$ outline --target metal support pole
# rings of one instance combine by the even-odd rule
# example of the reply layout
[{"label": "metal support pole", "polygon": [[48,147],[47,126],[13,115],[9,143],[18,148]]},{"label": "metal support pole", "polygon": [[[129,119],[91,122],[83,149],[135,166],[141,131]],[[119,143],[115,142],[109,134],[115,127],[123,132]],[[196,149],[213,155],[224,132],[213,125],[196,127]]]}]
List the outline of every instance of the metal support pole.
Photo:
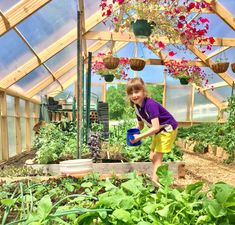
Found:
[{"label": "metal support pole", "polygon": [[92,54],[90,51],[88,54],[88,68],[86,84],[86,143],[87,143],[89,135],[90,129],[90,108],[91,92],[91,75],[92,59]]},{"label": "metal support pole", "polygon": [[76,95],[77,99],[77,158],[80,159],[81,157],[81,134],[82,120],[81,116],[82,104],[82,47],[81,49],[82,44],[82,40],[80,15],[81,15],[80,11],[77,11],[77,91]]}]

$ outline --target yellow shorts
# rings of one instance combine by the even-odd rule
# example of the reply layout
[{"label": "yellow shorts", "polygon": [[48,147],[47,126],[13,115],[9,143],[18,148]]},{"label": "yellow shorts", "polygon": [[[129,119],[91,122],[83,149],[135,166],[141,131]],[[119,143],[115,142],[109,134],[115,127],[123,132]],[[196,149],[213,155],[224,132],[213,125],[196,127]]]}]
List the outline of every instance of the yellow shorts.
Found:
[{"label": "yellow shorts", "polygon": [[151,151],[162,153],[166,153],[170,152],[172,148],[177,135],[177,129],[174,130],[170,132],[161,131],[161,132],[153,136],[151,147]]}]

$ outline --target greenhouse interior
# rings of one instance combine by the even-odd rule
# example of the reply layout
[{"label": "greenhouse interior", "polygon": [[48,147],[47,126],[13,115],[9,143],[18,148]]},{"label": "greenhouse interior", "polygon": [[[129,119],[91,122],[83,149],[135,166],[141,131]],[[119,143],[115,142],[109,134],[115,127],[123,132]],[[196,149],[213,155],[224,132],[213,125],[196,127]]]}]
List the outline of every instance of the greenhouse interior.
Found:
[{"label": "greenhouse interior", "polygon": [[0,200],[0,221],[2,225],[70,224],[89,225],[98,224],[135,225],[235,225],[235,43],[235,1],[230,0],[30,0],[0,0]]}]

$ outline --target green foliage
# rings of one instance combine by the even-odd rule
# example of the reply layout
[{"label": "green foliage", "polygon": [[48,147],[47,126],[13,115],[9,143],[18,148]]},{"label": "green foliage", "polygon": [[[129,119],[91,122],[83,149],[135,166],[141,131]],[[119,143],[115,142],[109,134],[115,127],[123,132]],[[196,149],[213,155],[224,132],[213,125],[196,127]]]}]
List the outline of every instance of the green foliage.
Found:
[{"label": "green foliage", "polygon": [[98,174],[92,174],[82,179],[64,178],[56,180],[51,179],[40,183],[35,183],[31,181],[24,182],[4,183],[0,186],[0,219],[3,224],[18,224],[22,225],[31,224],[46,224],[51,225],[68,224],[91,225],[95,224],[100,225],[111,225],[115,224],[124,225],[148,225],[152,224],[165,225],[199,225],[234,224],[235,214],[235,188],[227,184],[220,182],[211,186],[208,192],[202,192],[203,182],[198,182],[189,185],[183,189],[171,189],[173,179],[172,174],[168,169],[167,165],[160,166],[157,172],[161,185],[157,190],[152,185],[150,180],[143,176],[139,176],[134,173],[127,174],[126,179],[120,181],[115,177],[104,180],[100,180]]},{"label": "green foliage", "polygon": [[41,127],[40,131],[36,138],[34,142],[34,146],[37,150],[36,154],[36,158],[39,163],[46,164],[65,159],[71,159],[76,157],[76,134],[75,132],[71,132],[71,130],[74,131],[74,127],[70,128],[67,126],[63,126],[64,130],[63,132],[62,127],[57,125],[59,124],[55,124],[51,123],[49,124],[45,124],[47,125]]},{"label": "green foliage", "polygon": [[207,123],[185,128],[179,128],[179,131],[177,137],[192,140],[194,140],[198,142],[196,146],[195,145],[195,150],[205,149],[205,147],[209,144],[216,146],[221,147],[229,154],[229,158],[226,161],[226,163],[230,163],[234,161],[235,157],[235,141],[234,143],[235,135],[235,96],[231,96],[228,100],[228,107],[226,111],[229,115],[227,120],[224,124],[216,123]]},{"label": "green foliage", "polygon": [[147,85],[147,89],[150,96],[152,98],[158,102],[162,104],[163,95],[163,91],[164,87],[163,85]]},{"label": "green foliage", "polygon": [[[134,118],[135,116],[134,111],[131,107],[127,98],[125,89],[126,85],[120,84],[118,85],[109,87],[106,94],[108,105],[109,103],[109,116],[111,120],[115,120],[127,118],[125,117],[128,115],[132,116],[128,118]],[[163,91],[163,86],[161,85],[146,85],[147,87],[148,93],[150,97],[154,99],[160,103],[162,103]],[[132,111],[132,115],[128,114]]]}]

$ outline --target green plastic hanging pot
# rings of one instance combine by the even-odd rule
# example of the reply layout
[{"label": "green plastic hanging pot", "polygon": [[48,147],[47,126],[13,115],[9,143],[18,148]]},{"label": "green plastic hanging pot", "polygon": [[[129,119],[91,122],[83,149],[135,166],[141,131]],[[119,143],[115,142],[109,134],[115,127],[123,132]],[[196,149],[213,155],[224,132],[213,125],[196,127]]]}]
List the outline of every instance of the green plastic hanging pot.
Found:
[{"label": "green plastic hanging pot", "polygon": [[114,79],[114,75],[110,74],[106,75],[104,75],[104,78],[106,82],[112,82]]},{"label": "green plastic hanging pot", "polygon": [[150,36],[152,32],[152,30],[154,23],[148,23],[148,21],[143,19],[138,19],[140,20],[136,20],[136,21],[131,23],[133,32],[136,37],[141,38],[145,38]]},{"label": "green plastic hanging pot", "polygon": [[179,78],[181,86],[182,85],[188,85],[189,82],[189,78]]}]

